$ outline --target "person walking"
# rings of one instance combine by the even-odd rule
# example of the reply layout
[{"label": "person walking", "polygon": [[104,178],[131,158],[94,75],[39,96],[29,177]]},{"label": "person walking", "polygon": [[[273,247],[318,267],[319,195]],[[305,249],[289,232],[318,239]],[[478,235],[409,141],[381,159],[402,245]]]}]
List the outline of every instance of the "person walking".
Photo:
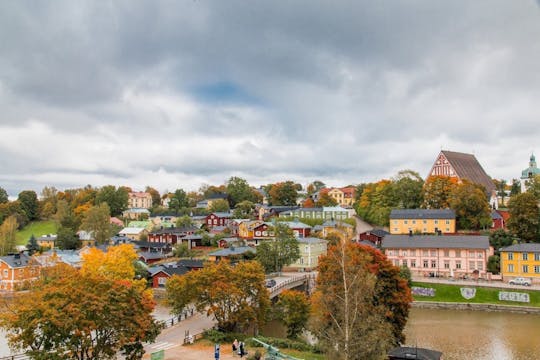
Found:
[{"label": "person walking", "polygon": [[236,338],[232,344],[232,353],[234,357],[236,353],[239,349],[239,344],[237,339]]},{"label": "person walking", "polygon": [[246,354],[244,350],[244,342],[240,342],[239,345],[238,349],[238,353],[240,356],[240,358],[244,358],[242,357]]}]

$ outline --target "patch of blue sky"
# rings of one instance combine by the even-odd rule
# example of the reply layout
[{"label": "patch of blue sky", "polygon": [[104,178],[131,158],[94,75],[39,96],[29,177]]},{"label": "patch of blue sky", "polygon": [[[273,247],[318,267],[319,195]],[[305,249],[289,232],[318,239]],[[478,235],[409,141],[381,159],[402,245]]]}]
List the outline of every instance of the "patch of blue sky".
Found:
[{"label": "patch of blue sky", "polygon": [[191,92],[194,97],[201,101],[211,103],[236,103],[254,105],[262,105],[262,101],[258,98],[250,94],[238,85],[232,82],[226,81],[222,81],[209,84],[206,84],[192,88]]}]

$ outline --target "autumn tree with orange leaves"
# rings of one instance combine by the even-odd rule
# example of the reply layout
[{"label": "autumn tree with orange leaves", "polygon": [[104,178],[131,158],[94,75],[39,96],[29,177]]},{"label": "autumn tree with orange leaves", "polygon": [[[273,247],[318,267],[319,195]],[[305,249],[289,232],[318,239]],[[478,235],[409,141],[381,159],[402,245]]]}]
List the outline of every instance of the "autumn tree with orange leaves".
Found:
[{"label": "autumn tree with orange leaves", "polygon": [[166,285],[168,301],[172,308],[173,313],[181,313],[187,305],[194,304],[197,310],[215,318],[220,329],[226,331],[247,331],[259,327],[264,324],[265,316],[270,304],[269,295],[264,283],[265,279],[264,270],[258,262],[254,261],[242,262],[233,266],[227,261],[223,260],[216,264],[211,264],[198,271],[192,271],[184,275],[175,275],[168,280]]},{"label": "autumn tree with orange leaves", "polygon": [[458,185],[458,179],[454,177],[442,176],[431,176],[424,182],[423,193],[423,198],[424,200],[423,207],[429,209],[443,209],[450,208],[450,200],[452,192]]},{"label": "autumn tree with orange leaves", "polygon": [[0,319],[0,327],[6,331],[10,347],[16,351],[25,351],[32,359],[75,359],[79,360],[116,359],[119,352],[123,353],[126,359],[141,359],[144,353],[143,342],[153,341],[159,333],[160,327],[151,314],[155,306],[151,291],[139,288],[130,280],[109,278],[99,274],[82,272],[64,264],[45,269],[40,279],[33,283],[32,290],[19,296],[16,301],[11,302],[7,310]]},{"label": "autumn tree with orange leaves", "polygon": [[399,269],[391,264],[381,252],[369,247],[342,241],[329,248],[327,255],[320,257],[319,264],[318,284],[312,300],[312,310],[313,322],[311,328],[319,340],[329,358],[349,360],[356,359],[381,359],[389,348],[404,341],[403,331],[406,323],[412,298],[406,279],[401,278]]}]

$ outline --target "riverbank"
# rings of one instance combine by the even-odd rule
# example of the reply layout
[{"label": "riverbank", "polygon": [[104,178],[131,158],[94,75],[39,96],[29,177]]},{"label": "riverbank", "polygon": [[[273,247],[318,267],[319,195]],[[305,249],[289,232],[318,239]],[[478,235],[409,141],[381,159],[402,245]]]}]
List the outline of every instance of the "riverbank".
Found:
[{"label": "riverbank", "polygon": [[524,313],[533,313],[540,314],[540,291],[521,288],[499,288],[492,285],[484,287],[482,284],[467,285],[463,284],[446,284],[422,282],[413,282],[412,290],[414,299],[413,306],[421,308],[442,309],[470,310],[493,311],[500,311]]}]

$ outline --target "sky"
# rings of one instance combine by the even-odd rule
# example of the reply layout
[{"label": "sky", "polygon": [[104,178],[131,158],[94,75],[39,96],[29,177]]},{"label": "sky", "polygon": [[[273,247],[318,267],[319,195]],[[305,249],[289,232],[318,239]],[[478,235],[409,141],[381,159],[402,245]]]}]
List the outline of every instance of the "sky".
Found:
[{"label": "sky", "polygon": [[318,179],[333,187],[387,179],[404,169],[413,169],[425,177],[441,149],[475,154],[489,176],[508,180],[519,177],[533,151],[540,156],[540,1],[471,1],[467,0],[351,1],[188,0],[168,1],[27,1],[0,1],[0,184],[12,197],[27,189],[39,192],[45,185],[63,189],[85,186],[124,185],[140,191],[150,184],[161,192],[178,189],[195,190],[204,184],[221,185],[232,176],[239,176],[256,186],[289,179],[305,185]]}]

